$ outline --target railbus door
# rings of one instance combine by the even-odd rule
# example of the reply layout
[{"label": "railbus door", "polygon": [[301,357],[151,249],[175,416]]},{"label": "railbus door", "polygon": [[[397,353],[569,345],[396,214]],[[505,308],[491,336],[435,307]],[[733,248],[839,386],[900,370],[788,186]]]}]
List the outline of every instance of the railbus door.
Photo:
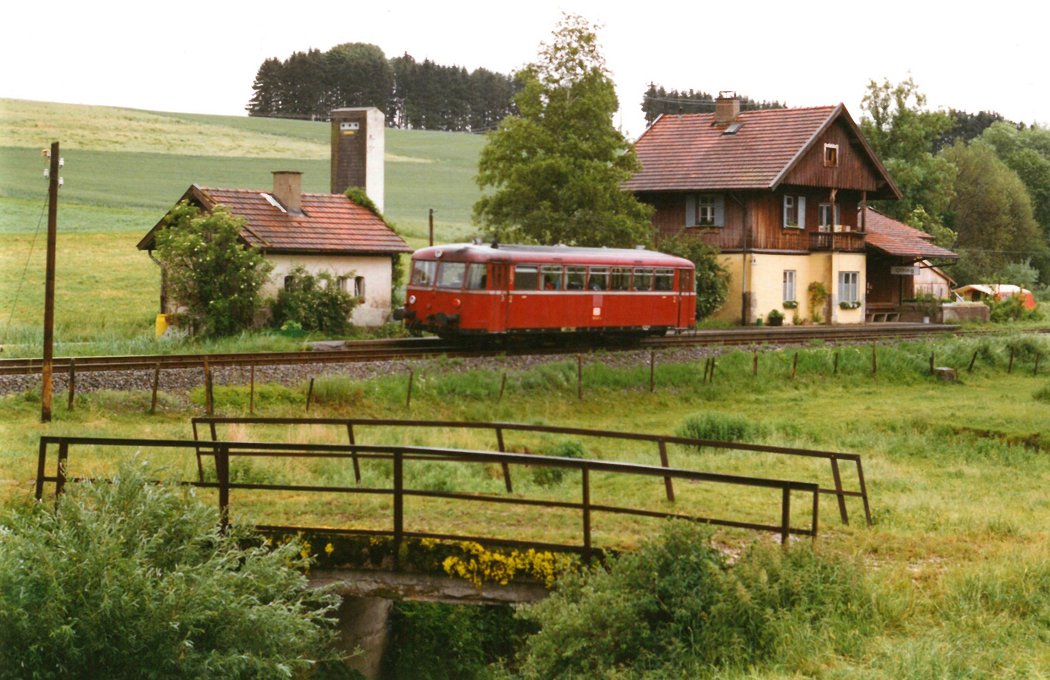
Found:
[{"label": "railbus door", "polygon": [[696,320],[696,293],[694,280],[695,278],[694,271],[689,269],[681,269],[679,272],[679,292],[678,299],[679,303],[678,314],[678,326],[682,328],[690,327],[694,325]]},{"label": "railbus door", "polygon": [[493,262],[489,265],[491,269],[490,289],[493,301],[490,332],[505,332],[507,327],[508,305],[509,275],[510,264],[506,262]]}]

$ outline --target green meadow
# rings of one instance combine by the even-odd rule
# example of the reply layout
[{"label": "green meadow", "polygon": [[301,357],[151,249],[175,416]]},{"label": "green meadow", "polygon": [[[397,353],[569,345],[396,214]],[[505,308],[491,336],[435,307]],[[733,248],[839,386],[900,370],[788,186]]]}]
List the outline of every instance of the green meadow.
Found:
[{"label": "green meadow", "polygon": [[[310,416],[519,421],[606,429],[732,437],[765,444],[861,453],[875,525],[866,527],[860,502],[849,498],[850,525],[841,524],[832,497],[822,496],[816,554],[860,564],[866,600],[854,602],[872,613],[863,629],[840,628],[815,608],[805,628],[785,631],[786,654],[751,668],[714,675],[735,678],[1041,678],[1050,666],[1050,446],[1050,378],[1045,365],[1035,374],[1035,353],[1050,353],[1050,340],[1020,336],[881,345],[878,376],[871,375],[870,347],[800,349],[796,377],[791,378],[795,349],[761,352],[758,377],[753,377],[750,351],[722,354],[713,383],[703,383],[704,363],[675,363],[658,355],[655,392],[648,391],[648,367],[609,368],[600,353],[585,358],[583,399],[577,399],[575,361],[558,361],[524,370],[500,365],[470,371],[460,359],[435,360],[416,367],[412,406],[406,407],[407,371],[367,380],[325,376],[317,379]],[[0,499],[23,500],[31,495],[38,434],[190,438],[189,418],[203,409],[203,393],[162,393],[157,415],[149,415],[149,392],[81,392],[72,411],[58,398],[54,423],[40,425],[37,392],[0,398],[6,417],[0,424]],[[483,506],[419,499],[406,506],[406,526],[413,530],[498,533],[570,542],[580,539],[577,514],[547,515],[503,505],[497,515]],[[679,483],[673,507],[664,500],[661,481],[594,477],[591,502],[617,504],[627,498],[660,509],[766,522],[778,518],[778,500],[758,492]],[[306,523],[376,529],[389,526],[389,504],[369,497],[333,498],[296,493],[237,493],[233,503],[234,521]],[[675,446],[668,452],[675,467],[832,484],[827,463]],[[246,483],[354,484],[349,463],[239,460],[233,476]],[[407,468],[410,486],[427,490],[504,494],[498,468],[435,463]],[[654,465],[657,452],[644,447],[571,437],[507,434],[509,448],[553,455],[572,443],[587,456]],[[386,430],[359,430],[358,442],[492,449],[491,434]],[[609,547],[635,548],[658,530],[656,522],[598,513],[592,518],[596,540]],[[345,430],[316,426],[270,428],[231,426],[222,436],[243,440],[345,443]],[[551,481],[525,468],[512,468],[516,496],[577,502],[580,481],[573,475]],[[292,416],[305,413],[306,382],[294,386],[260,386],[255,403],[259,415]],[[70,474],[107,474],[128,451],[83,449],[70,457]],[[218,387],[215,406],[221,415],[247,414],[247,387]],[[772,536],[719,528],[715,543],[734,556],[754,541],[772,542]],[[139,454],[190,480],[197,472],[192,454],[176,457],[145,449]],[[362,486],[383,488],[391,483],[388,465],[364,462]],[[930,352],[940,363],[961,368],[959,382],[941,382],[927,374]],[[796,500],[792,514],[794,526],[807,526],[810,507]],[[856,488],[856,475],[844,466],[845,487]],[[833,585],[804,581],[814,594]],[[1010,372],[1009,347],[1017,354]],[[965,370],[976,351],[974,371]]]},{"label": "green meadow", "polygon": [[[56,352],[61,355],[166,350],[152,344],[153,320],[159,300],[158,268],[134,246],[194,182],[204,186],[270,189],[274,170],[301,170],[305,191],[328,192],[330,131],[328,123],[169,113],[0,99],[0,329],[6,356],[40,354],[47,184],[42,173],[47,164],[40,151],[59,140],[64,161],[58,218],[59,231],[56,284]],[[434,209],[436,238],[445,241],[467,238],[474,232],[469,217],[479,192],[473,179],[484,138],[471,134],[386,130],[386,215],[413,247],[426,244],[429,210]]]}]

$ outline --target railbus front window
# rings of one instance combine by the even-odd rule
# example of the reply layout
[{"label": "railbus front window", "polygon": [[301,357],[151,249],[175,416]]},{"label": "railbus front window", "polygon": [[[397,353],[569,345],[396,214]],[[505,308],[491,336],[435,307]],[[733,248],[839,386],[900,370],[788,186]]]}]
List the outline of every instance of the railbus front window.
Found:
[{"label": "railbus front window", "polygon": [[610,290],[619,291],[625,291],[630,290],[631,278],[631,268],[625,268],[617,267],[611,269],[610,278]]},{"label": "railbus front window", "polygon": [[634,280],[634,289],[640,291],[648,291],[652,289],[653,275],[653,269],[640,269],[635,269]]},{"label": "railbus front window", "polygon": [[519,265],[514,267],[514,290],[526,291],[531,290],[537,290],[539,282],[539,268],[534,265]]},{"label": "railbus front window", "polygon": [[487,286],[487,263],[471,263],[467,269],[466,282],[466,288],[473,290],[484,290]]},{"label": "railbus front window", "polygon": [[562,290],[563,286],[563,268],[559,265],[548,265],[541,267],[542,286],[544,290]]},{"label": "railbus front window", "polygon": [[669,291],[674,290],[674,269],[657,269],[654,273],[654,289],[660,291]]},{"label": "railbus front window", "polygon": [[583,290],[585,286],[586,276],[586,269],[581,266],[568,266],[566,269],[566,288],[569,290]]},{"label": "railbus front window", "polygon": [[457,289],[462,287],[467,263],[446,261],[441,263],[438,273],[437,284],[438,288],[444,288]]},{"label": "railbus front window", "polygon": [[693,285],[694,271],[689,269],[681,269],[679,272],[679,291],[684,292],[695,292]]},{"label": "railbus front window", "polygon": [[416,260],[413,264],[413,268],[411,280],[411,285],[422,286],[428,286],[433,285],[437,262],[436,261]]}]

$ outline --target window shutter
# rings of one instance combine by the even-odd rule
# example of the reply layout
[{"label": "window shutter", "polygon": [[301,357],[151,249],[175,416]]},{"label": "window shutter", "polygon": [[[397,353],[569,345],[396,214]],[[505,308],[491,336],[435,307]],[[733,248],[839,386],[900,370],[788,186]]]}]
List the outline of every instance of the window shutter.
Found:
[{"label": "window shutter", "polygon": [[714,196],[714,224],[718,227],[725,227],[725,198],[723,194],[719,194]]},{"label": "window shutter", "polygon": [[806,202],[806,198],[800,195],[797,199],[797,226],[801,229],[805,229]]},{"label": "window shutter", "polygon": [[685,227],[696,227],[696,195],[689,195],[686,197],[685,216]]},{"label": "window shutter", "polygon": [[835,203],[833,210],[833,223],[836,225],[840,225],[841,223],[839,204]]},{"label": "window shutter", "polygon": [[788,204],[792,197],[785,195],[782,200],[782,226],[786,228],[789,224],[788,215]]}]

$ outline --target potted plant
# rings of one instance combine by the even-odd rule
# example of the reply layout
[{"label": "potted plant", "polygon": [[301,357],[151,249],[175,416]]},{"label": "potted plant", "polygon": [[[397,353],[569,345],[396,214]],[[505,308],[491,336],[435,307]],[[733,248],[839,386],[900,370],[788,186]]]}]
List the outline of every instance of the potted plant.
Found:
[{"label": "potted plant", "polygon": [[784,318],[784,314],[777,309],[773,309],[767,314],[766,319],[767,325],[772,326],[782,326]]}]

